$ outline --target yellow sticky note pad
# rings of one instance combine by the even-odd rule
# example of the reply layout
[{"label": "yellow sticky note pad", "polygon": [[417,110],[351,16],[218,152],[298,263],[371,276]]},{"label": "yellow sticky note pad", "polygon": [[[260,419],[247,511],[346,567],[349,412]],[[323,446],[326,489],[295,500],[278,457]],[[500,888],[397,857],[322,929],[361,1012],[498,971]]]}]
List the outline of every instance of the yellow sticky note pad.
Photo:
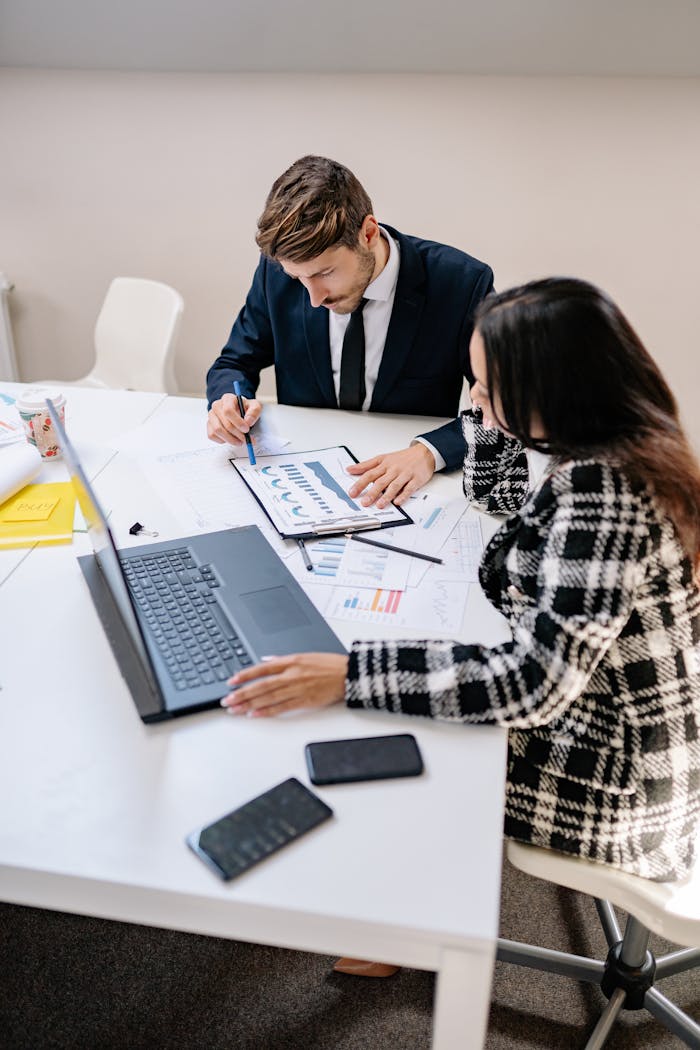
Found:
[{"label": "yellow sticky note pad", "polygon": [[16,495],[0,506],[0,549],[69,542],[72,538],[76,496],[71,482],[29,484]]},{"label": "yellow sticky note pad", "polygon": [[58,496],[52,499],[45,499],[38,496],[31,498],[22,497],[21,495],[9,502],[8,506],[2,510],[2,520],[7,522],[34,521],[47,521],[59,502]]}]

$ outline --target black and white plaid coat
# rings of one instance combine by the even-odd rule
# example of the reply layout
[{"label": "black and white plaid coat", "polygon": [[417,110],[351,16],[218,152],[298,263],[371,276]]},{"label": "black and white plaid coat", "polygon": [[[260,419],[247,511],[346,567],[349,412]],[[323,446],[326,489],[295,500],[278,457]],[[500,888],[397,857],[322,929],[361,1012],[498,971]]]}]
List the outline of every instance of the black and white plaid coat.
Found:
[{"label": "black and white plaid coat", "polygon": [[484,551],[479,580],[487,597],[510,621],[513,641],[494,647],[450,642],[356,642],[351,652],[346,692],[349,707],[370,707],[461,722],[505,725],[510,730],[505,832],[510,837],[598,861],[656,880],[681,878],[692,864],[694,835],[700,808],[700,593],[672,526],[647,490],[636,488],[611,464],[595,460],[567,462],[551,472],[529,495],[526,455],[519,445],[495,429],[485,429],[469,410],[462,418],[467,450],[464,466],[464,494],[484,510],[511,513]]}]

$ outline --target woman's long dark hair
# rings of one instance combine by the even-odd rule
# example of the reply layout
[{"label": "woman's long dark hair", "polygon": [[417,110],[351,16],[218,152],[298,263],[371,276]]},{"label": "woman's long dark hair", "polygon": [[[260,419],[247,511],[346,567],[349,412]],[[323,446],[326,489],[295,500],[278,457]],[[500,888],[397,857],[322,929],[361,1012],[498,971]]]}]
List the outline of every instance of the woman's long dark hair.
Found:
[{"label": "woman's long dark hair", "polygon": [[[485,348],[488,387],[500,396],[502,418],[496,421],[526,446],[566,459],[597,456],[613,459],[631,479],[649,485],[675,526],[680,539],[696,570],[700,572],[700,467],[679,422],[676,400],[660,371],[626,318],[607,295],[587,282],[569,278],[549,278],[489,296],[478,308],[475,321]],[[547,439],[533,437],[539,419]]]}]

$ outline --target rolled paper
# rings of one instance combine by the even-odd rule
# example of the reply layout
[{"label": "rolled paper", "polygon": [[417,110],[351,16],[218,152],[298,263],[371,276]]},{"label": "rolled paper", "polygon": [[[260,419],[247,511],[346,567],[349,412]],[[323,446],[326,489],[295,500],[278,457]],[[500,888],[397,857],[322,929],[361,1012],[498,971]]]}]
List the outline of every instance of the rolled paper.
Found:
[{"label": "rolled paper", "polygon": [[36,448],[23,441],[3,447],[0,451],[0,505],[36,478],[42,468],[42,457]]}]

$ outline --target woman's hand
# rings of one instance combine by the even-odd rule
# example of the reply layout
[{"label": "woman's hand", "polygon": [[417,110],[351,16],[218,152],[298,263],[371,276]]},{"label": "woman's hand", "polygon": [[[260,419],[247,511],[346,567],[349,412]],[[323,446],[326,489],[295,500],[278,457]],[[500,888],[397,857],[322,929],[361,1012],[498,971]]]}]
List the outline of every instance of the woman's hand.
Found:
[{"label": "woman's hand", "polygon": [[303,707],[323,707],[342,700],[345,694],[345,681],[348,663],[348,656],[326,653],[304,653],[286,656],[266,658],[258,665],[239,671],[228,682],[235,689],[221,700],[221,705],[231,714],[245,714],[254,717],[268,717]]}]

